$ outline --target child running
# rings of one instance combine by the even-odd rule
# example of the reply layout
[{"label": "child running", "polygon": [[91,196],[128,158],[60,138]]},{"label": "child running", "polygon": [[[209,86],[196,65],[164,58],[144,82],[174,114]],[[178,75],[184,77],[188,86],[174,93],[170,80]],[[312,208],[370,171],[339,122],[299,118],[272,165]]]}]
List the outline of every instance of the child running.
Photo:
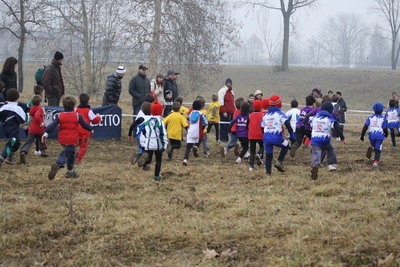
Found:
[{"label": "child running", "polygon": [[208,125],[207,129],[207,133],[210,133],[211,128],[214,126],[215,130],[216,138],[216,142],[217,146],[220,143],[219,138],[219,132],[220,112],[220,104],[218,100],[218,95],[213,93],[212,98],[212,103],[209,105],[207,115]]},{"label": "child running", "polygon": [[93,132],[92,126],[86,123],[81,114],[74,111],[76,100],[71,96],[67,96],[62,99],[64,111],[57,114],[54,120],[47,128],[42,137],[42,142],[46,141],[49,134],[59,125],[58,137],[58,141],[63,148],[58,157],[56,163],[52,164],[48,176],[49,180],[53,180],[59,169],[64,167],[65,163],[67,164],[67,171],[65,174],[65,178],[78,178],[79,174],[73,169],[75,161],[75,151],[79,138],[79,129],[78,125],[80,125],[89,132]]},{"label": "child running", "polygon": [[316,180],[318,176],[318,170],[320,166],[323,151],[327,151],[328,171],[336,171],[337,167],[337,161],[335,149],[331,143],[331,129],[335,129],[344,145],[346,142],[338,123],[332,116],[333,105],[329,102],[324,102],[321,106],[321,111],[318,113],[311,119],[310,124],[312,130],[311,137],[312,154],[311,171],[311,179]]},{"label": "child running", "polygon": [[369,137],[370,145],[367,150],[366,156],[369,160],[372,156],[372,152],[375,151],[375,155],[373,165],[373,167],[377,167],[379,164],[380,157],[382,149],[382,144],[384,139],[388,136],[387,125],[387,121],[382,115],[384,108],[383,104],[379,102],[373,103],[373,110],[375,114],[367,118],[367,119],[362,130],[360,140],[364,142],[364,137],[367,129],[369,133]]},{"label": "child running", "polygon": [[240,164],[249,147],[248,132],[248,122],[250,110],[250,104],[247,102],[243,102],[240,109],[240,114],[233,118],[233,119],[230,123],[228,128],[228,132],[230,132],[232,127],[235,122],[236,124],[236,136],[240,142],[242,149],[237,159],[236,158],[236,163]]},{"label": "child running", "polygon": [[0,123],[1,121],[5,137],[8,139],[3,150],[0,156],[0,167],[4,161],[8,164],[14,164],[13,156],[20,146],[21,145],[19,135],[19,126],[25,122],[26,115],[23,109],[18,105],[19,93],[16,89],[12,88],[7,91],[7,95],[8,103],[4,105],[0,108]]},{"label": "child running", "polygon": [[389,102],[389,109],[386,111],[385,118],[387,122],[387,125],[389,129],[392,143],[393,148],[396,148],[395,132],[394,129],[396,129],[397,130],[399,126],[399,119],[400,111],[399,109],[395,107],[396,103],[396,100],[392,99]]},{"label": "child running", "polygon": [[[82,117],[85,121],[87,123],[97,124],[101,122],[101,118],[100,114],[94,114],[94,113],[91,109],[89,102],[90,98],[88,94],[83,93],[79,96],[80,104],[76,109],[75,111],[82,116]],[[90,136],[91,133],[86,130],[79,125],[79,137],[78,144],[79,148],[77,157],[76,158],[76,164],[79,165],[84,157],[87,151],[88,147],[88,143]]]},{"label": "child running", "polygon": [[44,118],[44,113],[42,105],[42,99],[39,95],[35,95],[32,99],[30,103],[31,103],[29,114],[30,118],[30,122],[28,130],[28,134],[27,138],[24,143],[21,147],[20,152],[20,163],[25,165],[26,161],[26,156],[28,152],[34,141],[38,147],[39,145],[39,152],[45,152],[45,144],[41,142],[41,138],[44,133],[45,129]]},{"label": "child running", "polygon": [[282,130],[283,130],[282,126],[285,125],[290,135],[290,141],[295,141],[295,137],[288,118],[281,110],[282,102],[280,95],[272,95],[269,99],[270,107],[263,117],[261,124],[261,127],[263,127],[264,137],[263,135],[264,148],[266,156],[265,163],[267,176],[271,176],[272,172],[273,146],[281,147],[281,150],[276,163],[274,166],[280,172],[286,172],[282,163],[286,154],[287,154],[289,147],[289,143],[284,139]]},{"label": "child running", "polygon": [[[238,156],[239,156],[239,145],[237,144],[236,148],[235,146],[237,141],[236,132],[236,124],[234,124],[231,129],[230,139],[226,146],[222,147],[221,148],[220,154],[222,157],[226,157],[227,153],[231,148],[235,147],[235,155]],[[236,108],[233,114],[233,117],[235,117],[240,114],[240,108],[244,100],[244,99],[240,97],[235,100],[235,108]]]},{"label": "child running", "polygon": [[182,165],[187,166],[190,152],[193,147],[193,153],[195,157],[198,157],[197,149],[198,148],[194,146],[201,141],[203,136],[203,131],[207,125],[207,121],[204,115],[200,112],[201,106],[201,101],[195,100],[192,105],[193,110],[189,116],[189,126],[187,136],[187,141],[186,148]]},{"label": "child running", "polygon": [[263,102],[260,100],[255,100],[253,103],[253,112],[249,115],[248,126],[248,137],[250,145],[250,164],[249,171],[254,171],[254,162],[256,158],[259,167],[262,163],[262,159],[258,152],[256,157],[256,145],[258,144],[260,148],[260,151],[263,151],[263,133],[261,125],[262,118],[264,114],[261,110],[263,109]]},{"label": "child running", "polygon": [[291,125],[294,132],[295,134],[296,130],[296,127],[297,123],[299,120],[300,115],[300,111],[298,108],[298,101],[294,99],[294,100],[291,101],[291,108],[290,110],[286,112],[286,115],[290,120]]},{"label": "child running", "polygon": [[173,150],[176,149],[180,149],[181,147],[182,135],[182,128],[188,129],[188,124],[186,118],[182,115],[180,114],[180,110],[181,104],[178,102],[174,102],[172,106],[173,112],[165,118],[164,119],[163,121],[166,127],[170,145],[170,149],[166,151],[168,155],[168,160],[171,160],[173,156]]},{"label": "child running", "polygon": [[153,154],[155,154],[156,161],[154,175],[154,180],[158,181],[163,179],[160,176],[161,167],[162,163],[162,155],[163,151],[167,148],[168,143],[168,139],[166,129],[161,117],[163,113],[163,106],[157,102],[153,102],[151,105],[151,117],[144,121],[142,126],[140,126],[140,144],[144,149],[144,155],[148,155],[145,157],[141,157],[141,160],[147,158],[143,166],[143,170],[147,171],[152,160]]}]

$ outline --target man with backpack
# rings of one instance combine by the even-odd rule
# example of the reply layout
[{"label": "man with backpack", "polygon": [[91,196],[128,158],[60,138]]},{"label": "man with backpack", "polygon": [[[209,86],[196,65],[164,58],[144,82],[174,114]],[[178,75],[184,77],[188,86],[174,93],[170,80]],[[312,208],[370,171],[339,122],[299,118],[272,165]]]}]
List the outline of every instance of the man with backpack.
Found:
[{"label": "man with backpack", "polygon": [[46,67],[43,74],[41,82],[45,90],[45,94],[48,101],[48,106],[59,106],[61,98],[65,93],[65,89],[61,72],[61,68],[64,56],[60,51],[56,51],[54,58],[49,66]]}]

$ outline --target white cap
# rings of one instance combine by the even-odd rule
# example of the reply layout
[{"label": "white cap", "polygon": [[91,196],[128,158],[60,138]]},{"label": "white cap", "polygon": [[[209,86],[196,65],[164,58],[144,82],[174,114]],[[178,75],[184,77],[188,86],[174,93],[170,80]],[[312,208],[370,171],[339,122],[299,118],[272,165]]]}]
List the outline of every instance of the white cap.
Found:
[{"label": "white cap", "polygon": [[116,73],[121,74],[122,73],[126,73],[126,70],[124,66],[118,66],[116,70]]}]

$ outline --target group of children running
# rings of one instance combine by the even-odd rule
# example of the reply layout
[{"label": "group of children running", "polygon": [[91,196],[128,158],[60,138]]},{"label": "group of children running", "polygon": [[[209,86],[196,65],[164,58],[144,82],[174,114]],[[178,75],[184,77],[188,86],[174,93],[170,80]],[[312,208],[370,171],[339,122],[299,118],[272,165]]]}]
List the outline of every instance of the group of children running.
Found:
[{"label": "group of children running", "polygon": [[[329,171],[335,171],[337,167],[337,160],[335,151],[330,138],[335,137],[346,144],[342,129],[336,119],[335,101],[328,96],[323,96],[321,100],[311,95],[305,98],[305,105],[300,111],[297,100],[291,101],[291,109],[285,113],[281,110],[282,100],[280,96],[275,94],[268,98],[257,98],[253,101],[246,101],[239,97],[235,101],[236,110],[228,126],[228,132],[231,133],[229,142],[221,148],[220,154],[224,158],[230,149],[235,148],[236,163],[240,164],[249,152],[249,171],[254,171],[255,163],[259,166],[265,165],[266,176],[272,175],[272,165],[280,172],[286,172],[282,162],[290,149],[290,156],[295,157],[296,151],[307,137],[312,148],[311,165],[311,178],[315,180],[326,155]],[[35,95],[28,105],[29,115],[18,105],[19,92],[13,88],[7,91],[8,103],[0,107],[0,117],[7,140],[5,147],[0,157],[0,167],[3,162],[14,164],[13,157],[20,147],[20,163],[25,164],[27,155],[34,141],[36,145],[35,155],[48,156],[46,152],[46,141],[49,134],[59,125],[58,141],[63,147],[55,163],[51,166],[48,178],[52,180],[59,169],[67,165],[66,178],[79,178],[73,166],[80,163],[86,152],[89,137],[93,130],[92,124],[101,122],[101,116],[92,112],[89,103],[90,97],[86,94],[79,95],[80,105],[76,108],[76,100],[69,96],[63,98],[64,111],[57,114],[53,122],[45,128],[44,121],[43,96],[43,88],[38,84],[35,88]],[[184,137],[183,129],[186,129],[186,146],[182,163],[184,167],[188,165],[191,151],[195,158],[199,156],[198,150],[202,145],[204,158],[210,156],[210,147],[207,135],[214,126],[217,144],[219,144],[220,105],[217,94],[213,94],[211,104],[205,109],[205,98],[198,96],[189,110],[182,105],[183,99],[178,97],[172,106],[172,112],[163,119],[163,106],[151,95],[147,95],[139,113],[129,129],[128,137],[130,141],[134,132],[138,145],[138,150],[131,162],[148,171],[154,154],[155,158],[154,180],[158,181],[162,179],[160,175],[163,152],[167,151],[168,160],[172,160],[174,150],[181,148]],[[374,115],[368,117],[362,130],[360,139],[364,142],[364,137],[368,129],[370,144],[366,155],[369,159],[375,151],[373,166],[378,167],[383,141],[390,131],[392,143],[395,148],[395,131],[399,126],[399,111],[394,100],[390,100],[386,115],[383,117],[384,105],[378,102],[373,105]],[[28,136],[22,147],[19,137],[19,126],[24,123],[28,125]],[[281,149],[277,159],[273,165],[273,152],[275,146]],[[285,127],[289,135],[290,144],[284,135]],[[80,147],[78,153],[75,152],[76,147]]]},{"label": "group of children running", "polygon": [[[26,106],[22,107],[18,104],[19,92],[15,89],[9,89],[7,92],[8,103],[0,107],[0,118],[7,141],[3,150],[0,156],[0,167],[4,161],[6,164],[15,164],[14,156],[20,148],[20,163],[25,164],[28,153],[34,141],[36,145],[35,155],[48,156],[46,142],[48,136],[55,128],[59,126],[58,141],[63,148],[54,164],[52,164],[48,177],[50,180],[54,179],[57,171],[67,165],[66,178],[78,178],[79,174],[74,169],[74,164],[79,164],[85,155],[87,150],[88,140],[94,128],[89,123],[98,124],[101,120],[101,116],[92,112],[89,103],[90,97],[86,94],[79,95],[80,104],[76,108],[76,101],[73,97],[69,96],[64,97],[62,101],[64,110],[56,115],[52,123],[45,127],[43,101],[44,103],[44,90],[42,86],[36,85],[34,89],[35,94],[32,99]],[[25,141],[22,145],[19,137],[19,131],[20,125],[26,125],[27,131],[27,137]],[[76,147],[80,147],[76,154]]]}]

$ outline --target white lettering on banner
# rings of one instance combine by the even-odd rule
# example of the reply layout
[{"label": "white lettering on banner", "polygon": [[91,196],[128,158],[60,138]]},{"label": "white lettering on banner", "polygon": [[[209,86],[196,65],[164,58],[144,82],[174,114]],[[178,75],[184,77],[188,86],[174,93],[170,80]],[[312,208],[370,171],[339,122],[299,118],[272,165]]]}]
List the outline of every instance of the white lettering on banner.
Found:
[{"label": "white lettering on banner", "polygon": [[45,120],[44,118],[45,125],[46,127],[50,125],[54,120],[55,117],[58,112],[55,110],[45,110]]},{"label": "white lettering on banner", "polygon": [[120,125],[121,121],[120,117],[118,115],[114,114],[104,114],[106,115],[101,115],[102,119],[100,123],[95,125],[93,123],[93,126],[116,126]]}]

